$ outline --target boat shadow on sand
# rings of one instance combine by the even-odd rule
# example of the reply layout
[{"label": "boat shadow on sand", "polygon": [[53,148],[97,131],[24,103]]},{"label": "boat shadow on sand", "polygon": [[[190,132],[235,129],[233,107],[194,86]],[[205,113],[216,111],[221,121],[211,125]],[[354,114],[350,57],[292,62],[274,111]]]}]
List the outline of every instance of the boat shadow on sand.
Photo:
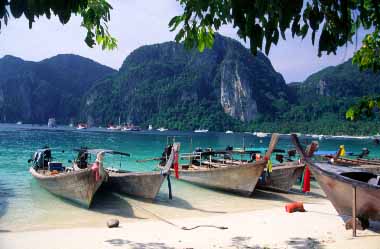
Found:
[{"label": "boat shadow on sand", "polygon": [[[260,200],[278,201],[281,202],[293,202],[294,200],[294,198],[292,199],[285,195],[287,195],[287,194],[265,190],[256,189],[249,197],[250,198]],[[292,196],[294,196],[293,194]]]},{"label": "boat shadow on sand", "polygon": [[[358,234],[358,237],[374,237],[372,236],[380,237],[380,221],[370,220],[369,221],[369,227],[367,228],[366,229],[375,233],[377,234]],[[344,223],[345,223],[351,219],[351,216],[340,216]]]},{"label": "boat shadow on sand", "polygon": [[221,214],[228,213],[223,211],[209,210],[204,209],[195,207],[193,206],[187,201],[177,196],[173,196],[173,198],[169,199],[166,193],[159,193],[155,199],[153,200],[135,197],[133,197],[125,195],[125,197],[141,202],[151,204],[177,208],[182,209],[189,210],[193,210],[205,213],[210,213]]},{"label": "boat shadow on sand", "polygon": [[[303,199],[307,198],[309,203],[316,198],[325,198],[322,196],[316,195],[310,194],[310,193],[306,195],[302,192],[298,193],[294,192],[290,194],[267,191],[268,190],[261,190],[257,189],[249,196],[243,196],[236,193],[231,193],[219,190],[211,189],[206,190],[218,193],[219,198],[228,198],[228,196],[242,198],[247,198],[253,200],[260,200],[277,202],[281,203],[288,202],[293,202],[299,200],[299,198]],[[228,211],[218,210],[214,210],[199,208],[194,206],[189,202],[177,196],[173,196],[173,199],[169,199],[166,193],[160,192],[155,200],[150,200],[146,199],[127,196],[127,197],[140,202],[149,203],[164,206],[177,208],[187,210],[192,210],[201,212],[206,213],[223,214],[228,213]]]},{"label": "boat shadow on sand", "polygon": [[[290,239],[286,241],[287,246],[297,249],[312,248],[319,249],[326,248],[325,245],[321,244],[321,243],[318,239],[309,237],[305,238],[295,237],[294,238],[290,238]],[[328,241],[327,243],[329,243]]]},{"label": "boat shadow on sand", "polygon": [[[9,203],[8,199],[16,196],[12,188],[7,187],[7,184],[4,183],[0,181],[0,219],[6,214],[8,209]],[[0,228],[0,233],[6,232],[10,232],[10,230]]]},{"label": "boat shadow on sand", "polygon": [[366,235],[359,235],[359,237],[363,237],[376,236],[380,237],[380,221],[376,221],[370,220],[369,223],[368,231],[369,230],[376,233],[378,234]]},{"label": "boat shadow on sand", "polygon": [[96,212],[106,214],[118,216],[126,218],[131,218],[144,219],[146,218],[136,216],[131,205],[123,198],[117,194],[100,189],[95,195],[90,210]]},{"label": "boat shadow on sand", "polygon": [[121,247],[128,246],[128,248],[133,249],[175,249],[175,247],[173,247],[169,246],[164,243],[152,242],[145,243],[132,241],[131,240],[121,239],[110,239],[108,240],[104,241],[110,245],[117,247]]},{"label": "boat shadow on sand", "polygon": [[16,196],[12,188],[10,188],[4,183],[0,181],[0,218],[5,215],[8,209],[9,203],[8,199]]}]

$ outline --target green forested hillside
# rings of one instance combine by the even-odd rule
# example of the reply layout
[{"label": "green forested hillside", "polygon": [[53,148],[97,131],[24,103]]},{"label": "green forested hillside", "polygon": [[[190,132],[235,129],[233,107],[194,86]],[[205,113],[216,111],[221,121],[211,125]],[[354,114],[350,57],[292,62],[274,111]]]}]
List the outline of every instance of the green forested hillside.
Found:
[{"label": "green forested hillside", "polygon": [[259,130],[266,131],[334,134],[369,134],[379,132],[375,120],[352,122],[345,120],[345,113],[349,106],[362,96],[379,92],[380,86],[379,75],[371,72],[360,72],[357,67],[352,65],[351,60],[335,67],[329,67],[310,76],[303,82],[286,85],[281,76],[275,72],[268,59],[261,54],[254,58],[239,42],[218,35],[213,49],[200,54],[197,50],[185,51],[181,44],[167,43],[141,47],[127,57],[118,73],[95,85],[86,95],[82,103],[82,120],[90,119],[102,124],[115,123],[120,117],[122,121],[135,123],[145,126],[152,124],[156,126],[164,126],[172,129],[189,130],[197,128],[204,128],[221,131],[229,129],[240,130]]},{"label": "green forested hillside", "polygon": [[376,93],[380,93],[380,73],[374,73],[370,70],[361,72],[357,66],[352,64],[352,60],[350,59],[345,62],[335,67],[328,67],[320,71],[309,76],[303,83],[298,85],[297,89],[298,95],[301,100],[305,100],[305,96],[315,96],[320,97],[322,96],[340,98],[346,98],[359,97]]},{"label": "green forested hillside", "polygon": [[[342,64],[332,67],[328,67],[310,76],[303,82],[289,84],[292,93],[296,95],[297,102],[288,109],[276,116],[277,121],[274,126],[282,130],[290,130],[286,127],[296,127],[298,131],[331,134],[370,134],[380,132],[379,121],[375,119],[357,122],[353,122],[345,120],[345,113],[349,107],[363,96],[375,95],[380,93],[380,74],[369,71],[365,71],[361,72],[356,65],[352,65],[351,59]],[[268,125],[268,127],[273,127],[273,125]]]},{"label": "green forested hillside", "polygon": [[264,55],[260,54],[256,57],[252,56],[247,49],[235,40],[217,35],[213,49],[206,50],[200,54],[196,49],[189,51],[184,49],[183,45],[172,42],[141,47],[130,54],[125,60],[118,73],[95,85],[87,94],[82,103],[82,120],[90,119],[98,123],[106,124],[117,122],[120,116],[122,121],[131,122],[145,126],[149,124],[168,127],[173,129],[190,130],[202,127],[213,130],[236,129],[241,129],[250,121],[255,119],[264,113],[269,116],[273,115],[283,103],[288,105],[291,101],[288,89],[281,75],[275,72],[270,62]]},{"label": "green forested hillside", "polygon": [[214,47],[201,53],[196,50],[186,50],[181,44],[170,42],[140,47],[128,55],[120,69],[116,71],[85,58],[73,55],[60,55],[38,62],[30,62],[11,56],[6,56],[0,60],[0,122],[18,122],[45,123],[49,117],[55,117],[59,123],[68,123],[71,118],[75,121],[89,122],[102,126],[120,122],[128,122],[147,127],[149,123],[155,127],[164,126],[171,129],[186,130],[205,128],[216,131],[233,130],[237,131],[294,132],[330,134],[358,134],[362,135],[380,133],[379,118],[364,121],[354,122],[345,120],[345,111],[362,96],[380,94],[380,75],[367,71],[362,73],[349,60],[341,65],[326,68],[313,74],[304,81],[286,84],[282,76],[274,70],[268,58],[260,53],[255,57],[238,42],[232,39],[217,35]]},{"label": "green forested hillside", "polygon": [[21,121],[31,123],[46,123],[49,117],[55,117],[60,123],[67,123],[71,119],[75,120],[78,116],[81,99],[85,92],[98,80],[103,78],[107,75],[113,74],[114,70],[86,58],[75,55],[57,55],[57,56],[38,62],[25,61],[19,58],[11,56],[6,56],[0,59],[0,120],[3,122],[14,122]]}]

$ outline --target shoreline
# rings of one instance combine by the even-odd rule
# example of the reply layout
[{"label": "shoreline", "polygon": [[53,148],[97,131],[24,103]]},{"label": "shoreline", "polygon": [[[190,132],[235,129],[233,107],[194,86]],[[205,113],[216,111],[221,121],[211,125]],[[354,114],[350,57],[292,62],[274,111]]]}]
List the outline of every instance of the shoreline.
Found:
[{"label": "shoreline", "polygon": [[[123,223],[135,223],[141,221],[148,221],[160,219],[194,218],[211,217],[223,214],[231,214],[264,210],[278,207],[283,208],[286,203],[297,201],[301,201],[306,204],[318,204],[325,201],[325,196],[314,181],[312,183],[313,191],[307,194],[304,194],[295,188],[291,193],[272,192],[267,190],[255,190],[254,194],[250,197],[244,197],[194,186],[191,186],[191,191],[183,191],[180,196],[174,196],[172,201],[168,199],[166,193],[162,193],[155,201],[151,202],[133,198],[114,193],[110,193],[102,191],[96,195],[96,199],[93,206],[89,209],[79,208],[71,203],[58,198],[51,200],[45,202],[39,213],[30,213],[29,217],[25,216],[26,220],[22,221],[17,217],[14,221],[12,215],[3,217],[0,226],[0,230],[7,230],[13,232],[31,232],[41,230],[98,227],[103,227],[106,221],[111,217],[117,218]],[[49,209],[49,216],[45,214]]]},{"label": "shoreline", "polygon": [[[196,132],[193,130],[184,130],[170,129],[166,131],[162,132],[156,129],[150,130],[146,129],[142,129],[139,131],[130,131],[114,130],[110,130],[105,126],[95,126],[84,129],[79,129],[79,130],[75,127],[71,127],[68,125],[58,125],[55,127],[50,127],[46,124],[37,124],[27,123],[19,125],[14,123],[0,123],[0,126],[17,130],[29,130],[52,131],[61,132],[65,131],[72,132],[95,132],[114,133],[129,134],[166,135],[170,135],[174,133],[181,133],[194,135],[199,136],[206,134],[224,134],[230,136],[234,134],[239,134],[241,135],[248,134],[259,139],[268,138],[271,137],[267,135],[273,133],[269,131],[259,131],[256,133],[263,133],[267,136],[261,137],[254,134],[257,132],[244,130],[238,131],[233,131],[233,134],[225,134],[228,129],[224,130],[210,130],[206,132]],[[374,134],[362,133],[354,134],[352,133],[346,134],[339,132],[328,134],[320,134],[317,132],[292,132],[301,134],[304,138],[317,140],[321,137],[325,139],[358,140],[367,140],[378,139],[380,135],[379,133]],[[285,136],[288,136],[292,133],[280,133]]]},{"label": "shoreline", "polygon": [[[42,230],[18,232],[0,232],[0,248],[9,249],[27,249],[34,244],[33,248],[48,249],[62,248],[62,241],[57,238],[71,238],[64,240],[64,249],[85,248],[158,248],[164,249],[171,248],[357,248],[380,249],[380,224],[376,223],[372,230],[358,231],[358,237],[352,238],[352,230],[346,230],[343,222],[329,201],[322,198],[320,203],[304,204],[307,212],[286,213],[284,207],[273,207],[265,209],[252,211],[221,214],[201,217],[192,217],[182,218],[145,220],[133,222],[121,221],[120,228],[109,229],[105,226],[92,228],[78,228]],[[184,230],[180,227],[192,228],[200,225],[222,226],[229,228],[224,230],[213,227],[201,227],[190,230]]]}]

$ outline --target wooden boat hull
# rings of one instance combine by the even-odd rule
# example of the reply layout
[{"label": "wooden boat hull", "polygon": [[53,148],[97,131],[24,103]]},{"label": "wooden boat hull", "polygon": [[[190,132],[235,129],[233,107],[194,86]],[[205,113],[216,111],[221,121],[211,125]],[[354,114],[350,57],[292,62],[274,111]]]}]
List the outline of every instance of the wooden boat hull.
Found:
[{"label": "wooden boat hull", "polygon": [[[379,176],[375,174],[361,170],[354,169],[349,167],[336,166],[326,163],[314,163],[310,158],[311,155],[306,155],[296,135],[292,134],[292,141],[300,155],[310,167],[311,172],[316,179],[328,198],[335,208],[339,215],[341,215],[343,219],[352,217],[364,220],[373,220],[380,221],[380,183]],[[310,147],[318,148],[318,144],[313,142]]]},{"label": "wooden boat hull", "polygon": [[169,173],[170,168],[173,164],[174,160],[174,155],[179,152],[180,144],[178,143],[174,143],[170,155],[164,167],[160,171],[142,172],[132,172],[120,170],[114,171],[107,169],[106,170],[109,176],[109,179],[105,186],[112,190],[120,193],[142,198],[149,199],[154,199],[157,195],[161,187],[163,182]]},{"label": "wooden boat hull", "polygon": [[284,192],[288,192],[296,182],[297,180],[302,174],[304,170],[305,164],[292,163],[286,164],[274,166],[271,174],[270,172],[270,177],[266,176],[266,182],[258,181],[257,188],[277,191]]},{"label": "wooden boat hull", "polygon": [[109,179],[105,185],[108,188],[112,190],[120,193],[142,198],[149,199],[154,199],[158,193],[164,180],[166,176],[160,172],[128,172],[120,173],[108,171],[106,170],[109,175]]},{"label": "wooden boat hull", "polygon": [[[353,183],[340,176],[334,176],[334,174],[328,173],[328,167],[332,167],[337,174],[347,172],[361,172],[360,170],[356,170],[345,167],[342,167],[325,164],[320,164],[316,163],[315,166],[311,165],[310,169],[328,198],[341,216],[351,217],[352,213]],[[358,217],[374,220],[380,220],[380,186],[368,187],[368,184],[354,184],[356,187],[357,204],[357,209],[356,213]]]},{"label": "wooden boat hull", "polygon": [[30,171],[32,175],[38,182],[40,186],[44,188],[48,191],[58,196],[69,200],[89,208],[92,202],[94,195],[103,182],[107,176],[106,174],[101,174],[106,176],[100,180],[96,181],[95,174],[90,168],[76,171],[67,172],[59,174],[53,175],[45,175],[40,173],[31,166]]},{"label": "wooden boat hull", "polygon": [[189,170],[179,169],[179,179],[188,182],[205,187],[219,190],[231,192],[247,196],[250,196],[254,190],[259,178],[261,175],[266,165],[266,161],[262,160],[255,163],[252,163],[215,168],[199,167],[195,170]]}]

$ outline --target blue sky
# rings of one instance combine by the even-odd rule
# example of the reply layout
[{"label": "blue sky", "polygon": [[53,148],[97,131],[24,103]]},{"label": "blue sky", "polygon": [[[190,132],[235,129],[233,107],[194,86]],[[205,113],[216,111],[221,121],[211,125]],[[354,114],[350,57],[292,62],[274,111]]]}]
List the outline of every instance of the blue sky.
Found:
[{"label": "blue sky", "polygon": [[[110,2],[114,9],[111,13],[110,31],[118,40],[118,48],[113,51],[102,51],[99,47],[91,48],[87,47],[83,40],[86,34],[85,30],[80,27],[80,18],[73,16],[68,24],[62,25],[55,16],[49,22],[44,16],[35,22],[31,31],[28,27],[28,23],[25,18],[17,19],[11,19],[6,27],[2,26],[0,37],[0,58],[8,54],[20,57],[26,60],[38,61],[61,53],[72,53],[87,57],[106,65],[118,69],[127,55],[140,46],[174,40],[175,33],[169,31],[168,22],[172,17],[181,13],[181,7],[176,0],[162,0],[158,1],[144,0],[114,0]],[[280,40],[278,46],[272,46],[269,57],[276,71],[280,72],[287,82],[302,81],[311,74],[327,66],[340,64],[350,58],[355,50],[361,44],[352,45],[339,49],[337,55],[323,55],[320,59],[317,55],[317,47],[313,47],[309,38],[302,39],[292,39],[289,34],[286,41]],[[220,34],[237,39],[236,31],[230,26],[225,26],[220,30]],[[361,41],[361,35],[358,40]]]}]

